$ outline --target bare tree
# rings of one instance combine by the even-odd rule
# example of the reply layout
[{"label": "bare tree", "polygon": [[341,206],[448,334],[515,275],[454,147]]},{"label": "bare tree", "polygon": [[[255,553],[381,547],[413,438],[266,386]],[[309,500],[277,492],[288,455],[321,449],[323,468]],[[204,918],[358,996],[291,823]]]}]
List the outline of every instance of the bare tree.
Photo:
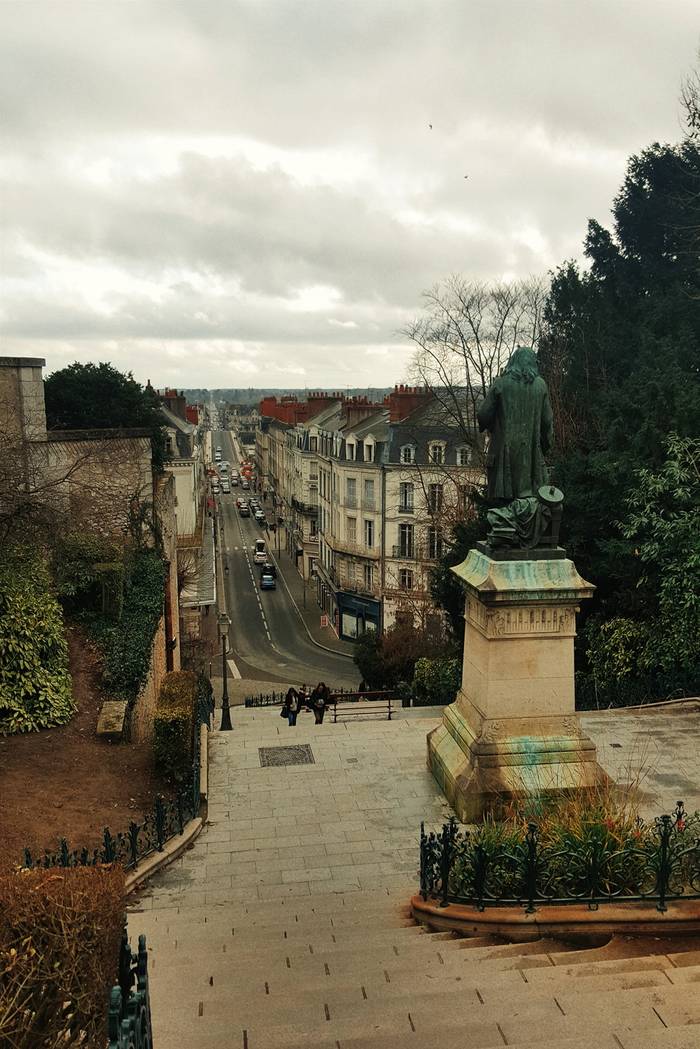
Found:
[{"label": "bare tree", "polygon": [[475,411],[485,391],[502,370],[509,356],[519,344],[535,346],[539,337],[548,286],[544,279],[535,277],[510,283],[485,283],[467,280],[462,275],[453,275],[424,294],[424,312],[401,332],[417,345],[410,369],[410,381],[429,388],[453,426],[458,427],[466,443],[478,450],[480,446]]}]

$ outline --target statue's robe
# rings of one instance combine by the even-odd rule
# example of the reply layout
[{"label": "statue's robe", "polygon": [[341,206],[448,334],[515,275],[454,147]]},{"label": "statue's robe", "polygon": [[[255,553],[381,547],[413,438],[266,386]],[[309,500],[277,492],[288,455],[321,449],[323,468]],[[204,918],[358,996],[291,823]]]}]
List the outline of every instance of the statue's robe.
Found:
[{"label": "statue's robe", "polygon": [[506,373],[495,380],[478,411],[480,431],[488,430],[490,435],[487,457],[487,496],[490,501],[505,502],[536,495],[539,488],[549,482],[543,456],[551,446],[553,438],[553,417],[546,384],[539,375],[529,383]]}]

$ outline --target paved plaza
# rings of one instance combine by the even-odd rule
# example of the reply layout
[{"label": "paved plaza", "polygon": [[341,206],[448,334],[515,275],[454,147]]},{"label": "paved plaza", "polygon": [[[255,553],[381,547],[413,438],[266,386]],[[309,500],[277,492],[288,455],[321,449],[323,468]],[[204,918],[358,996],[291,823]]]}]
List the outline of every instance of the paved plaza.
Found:
[{"label": "paved plaza", "polygon": [[[417,842],[420,820],[433,827],[451,814],[426,766],[426,733],[439,722],[435,709],[403,711],[391,721],[355,719],[315,726],[311,714],[302,714],[296,727],[290,728],[275,708],[235,709],[233,733],[213,733],[210,743],[209,822],[193,849],[152,881],[138,906],[145,909],[171,905],[198,906],[255,898],[262,900],[311,895],[320,891],[340,893],[383,887],[390,889],[417,885]],[[596,740],[600,763],[617,783],[640,782],[642,814],[649,817],[671,810],[680,797],[690,812],[700,807],[699,765],[700,743],[700,701],[634,711],[583,714],[583,727]],[[308,745],[314,763],[261,766],[260,748],[298,747]],[[280,760],[294,760],[294,753],[279,755]]]}]

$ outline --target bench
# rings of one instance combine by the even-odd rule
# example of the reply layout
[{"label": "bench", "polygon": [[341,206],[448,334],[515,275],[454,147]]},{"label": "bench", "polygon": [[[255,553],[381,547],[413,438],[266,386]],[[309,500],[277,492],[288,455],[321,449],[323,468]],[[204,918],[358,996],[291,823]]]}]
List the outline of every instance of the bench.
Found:
[{"label": "bench", "polygon": [[332,709],[334,723],[349,717],[381,717],[391,721],[392,713],[392,703],[395,699],[394,692],[362,692],[331,695],[329,699],[329,705]]}]

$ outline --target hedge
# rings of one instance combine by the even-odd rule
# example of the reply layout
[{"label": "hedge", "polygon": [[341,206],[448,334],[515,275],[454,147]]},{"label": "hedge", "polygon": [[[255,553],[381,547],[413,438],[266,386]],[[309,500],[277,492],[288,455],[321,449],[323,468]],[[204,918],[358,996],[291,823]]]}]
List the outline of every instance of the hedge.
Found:
[{"label": "hedge", "polygon": [[13,733],[39,730],[67,722],[75,711],[68,663],[68,650],[62,611],[52,591],[47,570],[39,557],[18,555],[5,561],[0,567],[0,733]]},{"label": "hedge", "polygon": [[165,674],[160,687],[155,713],[153,742],[155,763],[160,772],[180,782],[191,774],[197,707],[200,689],[197,677],[192,671],[174,671]]},{"label": "hedge", "polygon": [[165,573],[163,559],[154,549],[137,553],[131,566],[119,620],[116,625],[102,619],[93,625],[92,632],[104,650],[104,685],[111,695],[125,699],[131,703],[135,700],[148,676],[154,636],[163,613],[165,585]]},{"label": "hedge", "polygon": [[106,1021],[110,987],[117,981],[119,948],[124,922],[124,871],[118,866],[89,868],[81,867],[65,870],[24,870],[0,875],[0,1045],[20,1049],[65,1049],[68,1045],[106,1045]]},{"label": "hedge", "polygon": [[454,701],[461,682],[461,661],[454,659],[435,659],[421,658],[416,661],[412,689],[415,705],[419,706],[430,705],[448,705]]}]

